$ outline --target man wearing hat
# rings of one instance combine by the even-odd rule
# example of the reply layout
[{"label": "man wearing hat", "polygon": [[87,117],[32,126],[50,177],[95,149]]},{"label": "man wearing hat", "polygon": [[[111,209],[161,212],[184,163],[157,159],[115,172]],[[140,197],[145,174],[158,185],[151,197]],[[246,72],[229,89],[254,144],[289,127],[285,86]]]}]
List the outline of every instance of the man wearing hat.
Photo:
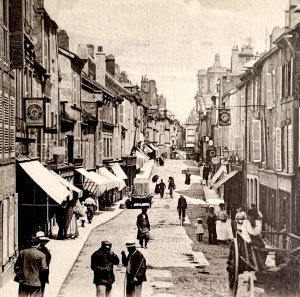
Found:
[{"label": "man wearing hat", "polygon": [[210,205],[208,211],[207,218],[207,222],[209,237],[209,244],[219,244],[217,243],[217,239],[216,226],[217,216],[214,212],[214,206]]},{"label": "man wearing hat", "polygon": [[25,296],[27,297],[29,296],[42,297],[43,295],[41,288],[42,284],[39,276],[43,273],[47,273],[48,267],[46,261],[46,257],[44,253],[39,250],[39,241],[36,237],[31,240],[31,247],[21,251],[15,264],[14,269],[16,274],[15,281],[19,283],[19,296],[21,297]]},{"label": "man wearing hat", "polygon": [[111,292],[112,286],[115,280],[115,276],[113,270],[113,265],[119,265],[119,259],[117,255],[111,250],[112,243],[108,241],[102,241],[101,247],[91,255],[91,268],[94,272],[94,278],[93,282],[96,286],[96,297],[109,297]]},{"label": "man wearing hat", "polygon": [[47,283],[49,284],[49,267],[51,260],[51,254],[49,250],[46,246],[46,244],[51,240],[47,237],[46,237],[44,232],[42,231],[38,231],[36,234],[36,235],[35,239],[38,240],[39,244],[38,250],[45,254],[46,258],[46,263],[48,267],[48,270],[44,271],[43,270],[40,274],[41,287],[42,297],[44,294],[46,282]]},{"label": "man wearing hat", "polygon": [[182,220],[184,223],[185,219],[186,212],[187,206],[187,202],[184,196],[181,194],[178,200],[178,204],[177,208],[179,216],[179,221],[181,218],[182,215]]},{"label": "man wearing hat", "polygon": [[146,260],[141,252],[136,249],[136,245],[134,240],[129,240],[126,242],[126,246],[129,253],[127,257],[125,253],[126,252],[122,251],[122,262],[126,269],[126,297],[141,297],[142,291],[142,283],[147,280],[146,277]]}]

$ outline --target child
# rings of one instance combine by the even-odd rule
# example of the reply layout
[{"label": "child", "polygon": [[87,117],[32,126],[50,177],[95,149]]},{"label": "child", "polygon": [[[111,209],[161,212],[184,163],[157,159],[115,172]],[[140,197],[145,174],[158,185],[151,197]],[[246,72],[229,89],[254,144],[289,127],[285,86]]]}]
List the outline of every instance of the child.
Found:
[{"label": "child", "polygon": [[202,223],[203,223],[201,218],[198,218],[195,224],[196,230],[196,236],[198,241],[202,241],[202,236],[203,238],[204,231]]}]

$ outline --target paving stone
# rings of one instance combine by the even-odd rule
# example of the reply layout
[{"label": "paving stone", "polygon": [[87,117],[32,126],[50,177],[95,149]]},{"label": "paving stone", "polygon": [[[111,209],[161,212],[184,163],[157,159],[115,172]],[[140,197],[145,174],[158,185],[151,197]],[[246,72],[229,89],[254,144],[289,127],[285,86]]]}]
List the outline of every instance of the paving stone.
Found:
[{"label": "paving stone", "polygon": [[151,285],[159,289],[162,288],[171,288],[175,285],[171,282],[160,281],[157,281],[150,283],[153,284]]},{"label": "paving stone", "polygon": [[151,270],[151,273],[154,277],[159,278],[167,278],[172,276],[171,271],[167,270]]},{"label": "paving stone", "polygon": [[202,266],[207,266],[211,265],[209,263],[202,252],[193,252],[194,260],[198,262],[199,264],[197,265]]}]

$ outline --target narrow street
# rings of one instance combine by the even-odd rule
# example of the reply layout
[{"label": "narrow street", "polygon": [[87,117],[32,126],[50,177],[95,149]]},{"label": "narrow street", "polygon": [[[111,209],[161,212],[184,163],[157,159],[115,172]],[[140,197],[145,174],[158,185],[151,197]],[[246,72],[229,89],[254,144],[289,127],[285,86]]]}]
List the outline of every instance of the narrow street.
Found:
[{"label": "narrow street", "polygon": [[[144,283],[143,296],[195,296],[200,294],[204,296],[227,296],[226,273],[226,259],[228,252],[228,246],[208,246],[207,241],[207,233],[205,234],[204,243],[195,242],[194,222],[200,211],[199,205],[195,199],[188,199],[189,205],[188,213],[190,217],[184,227],[180,226],[176,209],[179,194],[175,192],[174,199],[170,199],[168,190],[163,200],[156,195],[152,207],[148,212],[151,226],[150,239],[148,250],[139,248],[146,258],[148,267],[147,274],[148,281]],[[93,274],[90,268],[90,258],[92,253],[100,247],[102,239],[112,241],[114,252],[120,256],[121,251],[125,249],[125,241],[132,238],[136,239],[136,217],[140,213],[139,209],[128,209],[104,225],[96,228],[87,241],[64,284],[59,294],[60,297],[75,296],[95,296],[95,288],[93,284]],[[181,174],[182,170],[187,168],[188,161],[172,160],[167,160],[164,167],[155,167],[152,174],[157,174],[166,182],[169,175],[174,177],[178,191],[187,190],[190,186],[184,185],[184,175]],[[116,280],[112,293],[113,297],[123,297],[125,267],[115,267]],[[192,176],[192,183],[200,177]],[[195,204],[189,204],[195,200]]]}]

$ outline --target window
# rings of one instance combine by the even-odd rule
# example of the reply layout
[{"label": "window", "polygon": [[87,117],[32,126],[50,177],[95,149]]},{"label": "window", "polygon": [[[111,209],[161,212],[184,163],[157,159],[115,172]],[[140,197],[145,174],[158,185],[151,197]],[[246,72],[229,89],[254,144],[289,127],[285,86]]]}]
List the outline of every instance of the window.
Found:
[{"label": "window", "polygon": [[49,61],[49,39],[47,35],[45,35],[44,42],[44,66],[47,71],[48,73],[49,71],[49,67],[50,69],[49,64],[50,66]]},{"label": "window", "polygon": [[252,122],[252,161],[255,162],[261,162],[261,122],[260,120],[256,120]]},{"label": "window", "polygon": [[273,104],[273,100],[272,95],[273,95],[272,90],[272,75],[271,73],[267,73],[266,81],[267,91],[267,107],[268,109],[272,109]]},{"label": "window", "polygon": [[77,103],[77,78],[75,72],[73,75],[73,102],[75,106]]},{"label": "window", "polygon": [[293,78],[293,57],[290,61],[285,63],[282,67],[282,98],[285,98],[290,96],[291,94],[292,96]]},{"label": "window", "polygon": [[275,167],[277,171],[282,171],[282,155],[281,146],[282,142],[281,135],[281,129],[280,127],[276,127],[275,132]]},{"label": "window", "polygon": [[124,107],[121,103],[119,106],[119,122],[120,124],[124,124]]},{"label": "window", "polygon": [[290,126],[287,126],[287,145],[288,149],[287,150],[287,170],[290,174],[291,173],[294,171],[294,165],[293,154],[294,156],[293,149],[293,129],[292,125],[288,125]]}]

